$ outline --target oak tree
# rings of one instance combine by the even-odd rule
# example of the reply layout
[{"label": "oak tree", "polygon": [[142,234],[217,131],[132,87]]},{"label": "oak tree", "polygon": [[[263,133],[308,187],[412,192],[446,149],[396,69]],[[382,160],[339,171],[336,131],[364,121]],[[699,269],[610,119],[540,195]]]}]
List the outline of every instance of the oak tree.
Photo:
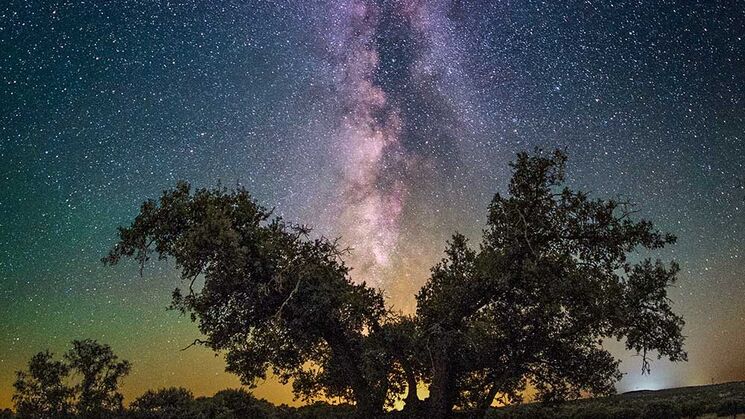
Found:
[{"label": "oak tree", "polygon": [[453,406],[486,409],[498,395],[513,401],[530,383],[543,400],[560,400],[577,397],[583,392],[599,395],[611,393],[620,375],[617,361],[603,346],[603,341],[610,338],[624,341],[627,348],[642,355],[644,372],[649,372],[649,353],[675,361],[687,359],[682,347],[682,318],[672,311],[666,289],[676,281],[677,265],[643,258],[635,253],[639,249],[649,252],[675,242],[675,236],[659,232],[650,221],[633,219],[633,210],[628,204],[615,200],[591,199],[586,193],[574,191],[564,185],[566,156],[561,150],[547,156],[539,151],[535,154],[520,153],[512,167],[514,172],[509,187],[509,196],[496,195],[489,206],[487,223],[479,249],[473,249],[462,235],[455,234],[446,250],[446,258],[432,269],[432,275],[418,295],[417,318],[427,340],[432,359],[429,408],[431,418],[446,417]]},{"label": "oak tree", "polygon": [[[195,342],[225,353],[228,371],[238,374],[244,384],[253,385],[271,373],[285,382],[292,381],[295,394],[302,398],[337,397],[354,401],[359,415],[369,417],[381,413],[383,406],[406,393],[406,408],[419,412],[423,404],[433,419],[448,416],[453,407],[486,410],[498,396],[506,402],[518,401],[529,384],[544,401],[574,398],[584,392],[607,395],[620,377],[618,362],[603,346],[604,339],[623,339],[627,348],[642,355],[644,372],[649,371],[649,354],[684,361],[682,319],[672,311],[666,289],[676,281],[677,266],[642,257],[676,240],[657,230],[649,220],[635,220],[632,206],[618,200],[593,199],[564,185],[566,155],[560,151],[550,154],[518,154],[507,196],[496,195],[489,206],[488,219],[479,248],[473,248],[462,234],[455,234],[446,249],[446,257],[432,269],[431,276],[417,296],[417,312],[410,318],[386,310],[380,290],[352,282],[336,241],[311,237],[308,227],[288,223],[254,201],[246,189],[193,189],[183,181],[156,201],[146,201],[131,226],[119,229],[119,239],[104,261],[114,265],[124,258],[135,258],[142,269],[151,257],[172,258],[185,285],[173,292],[173,307],[190,315],[206,338]],[[422,403],[414,390],[420,382],[429,385],[430,397]]]},{"label": "oak tree", "polygon": [[53,354],[48,351],[36,353],[29,361],[27,371],[18,371],[16,379],[13,385],[15,392],[12,397],[17,413],[23,417],[37,417],[42,418],[63,417],[70,413],[72,409],[73,389],[64,383],[71,369],[64,362],[53,360]]},{"label": "oak tree", "polygon": [[271,372],[283,382],[293,381],[293,390],[297,396],[309,399],[315,397],[338,397],[355,401],[361,413],[370,415],[381,411],[388,397],[389,371],[392,361],[378,337],[387,313],[381,293],[363,284],[354,284],[349,277],[349,270],[340,258],[343,252],[335,242],[322,237],[311,239],[308,228],[286,222],[255,202],[244,188],[229,192],[226,188],[192,190],[188,184],[180,182],[174,190],[165,191],[159,201],[146,201],[130,227],[119,229],[119,241],[104,261],[115,265],[123,257],[133,257],[143,265],[154,254],[160,259],[172,258],[185,284],[185,290],[176,289],[173,294],[173,307],[190,315],[206,338],[195,342],[225,353],[228,371],[236,373],[246,385],[252,386]]},{"label": "oak tree", "polygon": [[79,381],[75,387],[77,398],[76,409],[79,414],[85,417],[106,417],[112,412],[122,411],[123,396],[119,391],[120,381],[131,371],[131,364],[125,360],[120,360],[109,345],[100,343],[91,339],[73,340],[71,349],[63,355],[70,369],[79,377]]}]

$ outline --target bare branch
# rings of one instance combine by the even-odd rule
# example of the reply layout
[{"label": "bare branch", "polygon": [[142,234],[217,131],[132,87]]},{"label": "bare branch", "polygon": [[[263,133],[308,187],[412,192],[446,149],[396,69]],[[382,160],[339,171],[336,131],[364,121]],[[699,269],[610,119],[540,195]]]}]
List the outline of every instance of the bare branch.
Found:
[{"label": "bare branch", "polygon": [[185,351],[190,348],[199,344],[200,345],[208,345],[212,342],[210,342],[206,340],[198,339],[199,338],[193,340],[193,342],[187,346],[181,349],[181,351]]},{"label": "bare branch", "polygon": [[288,296],[283,302],[277,311],[274,316],[274,318],[279,318],[284,308],[296,293],[298,291],[300,284],[302,280],[300,279],[299,279],[296,284],[295,286]]}]

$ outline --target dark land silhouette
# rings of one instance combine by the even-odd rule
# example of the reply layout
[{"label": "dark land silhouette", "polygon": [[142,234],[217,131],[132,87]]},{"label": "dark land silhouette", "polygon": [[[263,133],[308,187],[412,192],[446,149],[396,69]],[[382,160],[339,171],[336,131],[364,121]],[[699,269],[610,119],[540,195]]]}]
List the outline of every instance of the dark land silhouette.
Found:
[{"label": "dark land silhouette", "polygon": [[[455,411],[451,413],[452,418],[471,419],[483,418],[490,419],[592,419],[597,418],[628,419],[695,418],[734,417],[745,414],[745,382],[728,383],[657,390],[645,390],[604,397],[581,399],[559,403],[527,403],[504,407],[496,407],[481,411]],[[355,407],[349,404],[335,405],[320,401],[301,407],[278,406],[253,396],[250,392],[242,389],[229,389],[221,391],[210,397],[195,397],[188,389],[173,387],[149,391],[134,400],[127,408],[121,407],[108,411],[90,411],[86,414],[76,413],[72,403],[68,404],[69,411],[39,414],[15,414],[9,409],[0,412],[0,419],[27,418],[33,417],[59,418],[180,419],[320,419],[324,418],[349,419],[357,416]],[[383,418],[404,419],[423,417],[410,411],[393,411],[378,415]]]}]

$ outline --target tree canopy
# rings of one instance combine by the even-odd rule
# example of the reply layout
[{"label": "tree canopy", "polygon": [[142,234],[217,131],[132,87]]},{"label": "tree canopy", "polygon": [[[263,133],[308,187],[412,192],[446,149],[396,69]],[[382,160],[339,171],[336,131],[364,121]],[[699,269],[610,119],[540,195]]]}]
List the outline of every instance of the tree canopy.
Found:
[{"label": "tree canopy", "polygon": [[[120,229],[120,240],[104,261],[115,264],[122,257],[133,257],[143,265],[154,252],[160,258],[172,257],[188,288],[184,291],[178,289],[173,292],[173,307],[191,315],[206,337],[201,343],[217,351],[225,351],[228,371],[238,374],[244,384],[251,386],[271,372],[285,382],[292,379],[295,392],[301,397],[342,397],[356,400],[361,409],[381,410],[388,392],[388,371],[391,361],[383,346],[382,329],[387,312],[380,292],[365,285],[352,283],[336,242],[323,238],[309,239],[310,230],[304,226],[287,223],[256,203],[246,190],[200,189],[192,193],[189,185],[182,182],[173,190],[166,191],[159,202],[146,201],[131,227]],[[201,276],[204,284],[198,288],[194,285]]]},{"label": "tree canopy", "polygon": [[77,394],[77,412],[84,416],[103,416],[106,412],[119,411],[123,408],[123,397],[119,390],[120,380],[130,372],[131,366],[128,361],[119,359],[114,353],[109,345],[101,344],[94,340],[87,339],[72,341],[72,348],[64,356],[71,370],[79,376],[79,383],[73,388]]},{"label": "tree canopy", "polygon": [[74,391],[65,384],[64,380],[68,377],[70,368],[64,362],[53,360],[53,354],[48,351],[36,353],[30,360],[27,371],[17,371],[14,385],[15,393],[12,397],[17,411],[20,415],[34,417],[60,417],[70,413]]},{"label": "tree canopy", "polygon": [[[196,189],[182,181],[155,201],[145,201],[131,226],[119,228],[119,240],[104,261],[114,265],[124,258],[134,258],[143,266],[152,257],[173,258],[186,287],[173,292],[173,307],[191,315],[206,338],[196,342],[225,353],[228,371],[238,374],[244,384],[253,385],[270,372],[286,382],[292,381],[295,394],[302,398],[339,397],[353,401],[362,417],[380,413],[384,405],[407,392],[407,409],[426,409],[432,418],[446,417],[455,405],[465,409],[486,408],[498,397],[516,402],[528,384],[548,401],[579,397],[580,393],[609,394],[620,377],[618,362],[603,346],[604,339],[623,339],[627,348],[642,355],[644,373],[649,370],[648,354],[684,361],[682,319],[672,311],[666,289],[675,282],[678,266],[636,256],[637,250],[653,251],[675,242],[675,237],[658,231],[649,220],[635,220],[631,205],[617,200],[593,199],[564,185],[566,155],[559,150],[550,155],[539,151],[517,155],[507,196],[496,195],[489,206],[487,223],[479,247],[472,247],[465,236],[456,233],[447,244],[444,259],[432,268],[430,277],[418,294],[415,316],[402,316],[387,309],[380,291],[352,281],[336,241],[313,236],[308,227],[288,223],[257,203],[245,189]],[[422,402],[416,397],[416,383],[429,384],[430,398]]]},{"label": "tree canopy", "polygon": [[113,412],[121,411],[123,397],[119,392],[120,380],[130,372],[130,363],[125,360],[120,361],[109,346],[90,339],[72,341],[72,348],[64,354],[63,360],[58,361],[53,359],[53,354],[48,351],[40,352],[33,356],[29,362],[27,371],[18,371],[14,385],[15,391],[13,398],[17,411],[21,417],[46,418],[59,418],[74,414],[88,418],[108,417]]},{"label": "tree canopy", "polygon": [[602,345],[604,339],[613,338],[625,341],[626,347],[641,354],[645,373],[649,371],[648,352],[653,351],[674,361],[684,360],[686,355],[682,348],[682,319],[672,311],[665,289],[675,281],[678,265],[648,260],[633,261],[628,256],[639,248],[654,250],[676,241],[674,236],[661,233],[648,221],[634,221],[631,205],[615,200],[590,199],[587,194],[573,191],[564,185],[565,153],[557,151],[550,156],[521,153],[512,165],[514,174],[509,185],[509,197],[496,195],[489,206],[487,223],[479,249],[472,249],[464,236],[456,234],[448,244],[445,258],[433,268],[431,276],[417,296],[417,318],[433,354],[431,401],[432,415],[441,415],[454,404],[467,408],[488,407],[498,394],[514,400],[529,383],[543,400],[560,400],[578,397],[582,391],[598,395],[611,393],[620,375],[617,361]]}]

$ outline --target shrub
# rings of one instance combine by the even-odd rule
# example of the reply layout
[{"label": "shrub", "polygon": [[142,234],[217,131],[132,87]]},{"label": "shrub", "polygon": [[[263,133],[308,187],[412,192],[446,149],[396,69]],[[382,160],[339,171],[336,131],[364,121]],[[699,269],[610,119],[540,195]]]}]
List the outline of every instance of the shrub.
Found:
[{"label": "shrub", "polygon": [[636,409],[629,407],[607,406],[599,404],[592,404],[577,410],[572,417],[574,419],[635,419],[640,416],[640,412]]},{"label": "shrub", "polygon": [[701,400],[691,400],[681,404],[680,411],[683,416],[689,418],[695,418],[704,414],[711,411],[705,402]]},{"label": "shrub", "polygon": [[301,419],[342,419],[353,418],[355,411],[354,406],[345,404],[339,405],[333,405],[323,402],[315,402],[313,404],[297,408],[296,414],[292,416]]},{"label": "shrub", "polygon": [[135,400],[131,405],[131,409],[135,416],[139,418],[180,419],[188,416],[192,407],[194,399],[192,394],[188,389],[171,387],[154,391],[150,390]]},{"label": "shrub", "polygon": [[654,401],[645,405],[642,411],[641,418],[646,419],[678,419],[683,417],[680,407],[669,402],[654,402]]},{"label": "shrub", "polygon": [[726,416],[735,416],[741,413],[745,413],[745,401],[736,399],[728,399],[721,402],[720,403],[717,408],[716,411],[717,416],[721,417]]},{"label": "shrub", "polygon": [[272,404],[263,399],[258,399],[250,393],[241,389],[228,389],[216,393],[211,399],[212,404],[215,405],[217,412],[216,418],[224,419],[255,418],[271,418],[275,417],[275,409]]}]

